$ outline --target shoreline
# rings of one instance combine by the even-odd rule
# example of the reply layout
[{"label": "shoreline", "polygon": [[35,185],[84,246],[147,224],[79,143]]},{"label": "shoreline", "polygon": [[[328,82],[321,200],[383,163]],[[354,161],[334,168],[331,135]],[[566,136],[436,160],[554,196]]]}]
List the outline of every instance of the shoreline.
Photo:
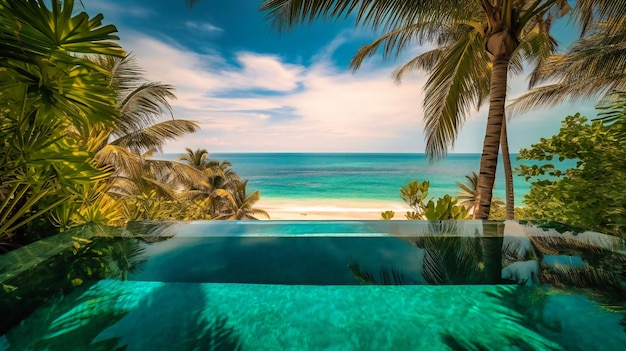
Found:
[{"label": "shoreline", "polygon": [[[256,203],[255,207],[267,211],[270,216],[270,220],[379,220],[382,211],[391,210],[396,213],[394,219],[405,219],[404,213],[411,210],[406,204],[401,201],[375,200],[367,199],[311,199],[275,198],[267,197],[260,200]],[[260,218],[266,220],[266,218]]]}]

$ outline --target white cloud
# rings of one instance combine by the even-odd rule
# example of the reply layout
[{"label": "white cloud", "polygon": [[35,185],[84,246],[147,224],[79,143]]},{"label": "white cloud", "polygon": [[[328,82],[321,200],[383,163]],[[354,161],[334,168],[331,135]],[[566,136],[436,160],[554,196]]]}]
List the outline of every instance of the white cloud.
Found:
[{"label": "white cloud", "polygon": [[235,55],[242,68],[230,68],[219,73],[222,79],[230,84],[229,89],[251,89],[258,88],[276,91],[287,91],[295,89],[300,79],[300,75],[304,69],[302,66],[283,63],[279,56],[269,55],[264,55],[247,52],[241,52]]},{"label": "white cloud", "polygon": [[[320,61],[309,67],[284,62],[279,56],[245,52],[236,53],[237,65],[227,63],[225,58],[216,54],[201,54],[134,32],[127,46],[133,48],[139,62],[146,70],[150,79],[172,84],[176,87],[178,98],[173,104],[177,118],[199,120],[203,131],[168,144],[167,151],[176,152],[184,147],[202,147],[204,143],[216,149],[211,152],[242,151],[396,151],[418,152],[421,141],[421,83],[417,80],[408,80],[401,86],[394,85],[389,70],[364,70],[355,75],[344,71],[339,71],[325,61]],[[272,92],[266,96],[263,91]]]},{"label": "white cloud", "polygon": [[259,119],[265,120],[271,117],[269,116],[271,115],[266,114],[258,113],[260,114],[255,114],[255,117]]},{"label": "white cloud", "polygon": [[246,52],[240,52],[235,55],[239,66],[228,64],[223,57],[217,54],[201,54],[179,46],[174,43],[167,43],[140,33],[127,31],[123,46],[134,52],[150,79],[173,84],[178,90],[180,100],[192,104],[205,100],[206,93],[223,92],[237,90],[264,89],[274,91],[287,91],[296,88],[303,66],[282,63],[280,57],[273,55],[265,55]]},{"label": "white cloud", "polygon": [[312,66],[288,63],[279,56],[240,51],[235,57],[236,63],[228,63],[225,57],[217,54],[202,54],[134,32],[124,46],[133,50],[141,66],[145,68],[150,79],[172,84],[176,87],[178,99],[173,102],[176,117],[198,120],[203,128],[200,132],[169,144],[165,151],[177,152],[186,147],[212,147],[211,152],[260,151],[397,151],[422,152],[421,119],[422,84],[419,79],[409,79],[401,86],[394,85],[390,69],[365,68],[357,74],[339,70],[326,61],[328,55],[319,55]]},{"label": "white cloud", "polygon": [[184,24],[190,29],[194,29],[201,30],[206,32],[215,33],[220,33],[224,31],[223,29],[212,24],[207,22],[200,22],[188,21]]},{"label": "white cloud", "polygon": [[[346,39],[345,33],[340,35],[315,57],[311,65],[289,63],[279,56],[249,52],[236,52],[232,62],[219,53],[201,54],[165,41],[134,32],[124,46],[132,49],[151,80],[173,84],[177,90],[178,99],[173,104],[177,118],[198,120],[203,128],[200,132],[170,143],[166,148],[166,152],[178,152],[185,147],[207,147],[213,152],[275,151],[424,152],[422,113],[424,74],[406,78],[400,86],[394,84],[391,75],[393,68],[383,68],[370,62],[380,58],[373,58],[355,74],[339,69],[331,63],[332,52]],[[560,120],[566,115],[558,111],[544,110],[514,120],[509,124],[511,152],[531,144],[539,134],[548,136],[557,132]],[[453,152],[481,152],[488,108],[486,104],[478,111],[471,112],[456,142]],[[516,78],[511,81],[509,96],[516,96],[526,88],[522,78]]]}]

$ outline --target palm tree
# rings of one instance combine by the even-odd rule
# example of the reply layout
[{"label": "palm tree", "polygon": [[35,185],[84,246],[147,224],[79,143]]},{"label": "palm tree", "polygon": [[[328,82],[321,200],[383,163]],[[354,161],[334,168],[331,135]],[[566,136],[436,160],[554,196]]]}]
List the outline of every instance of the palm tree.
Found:
[{"label": "palm tree", "polygon": [[[458,196],[459,204],[465,207],[471,215],[475,207],[477,199],[476,193],[477,194],[478,175],[476,172],[472,172],[472,175],[465,175],[466,181],[465,183],[460,182],[456,182],[457,186],[458,186],[462,189],[456,192]],[[493,198],[493,205],[500,206],[504,204],[499,198]],[[512,219],[511,217],[506,219]]]},{"label": "palm tree", "polygon": [[511,161],[509,152],[507,128],[507,119],[506,117],[502,120],[501,143],[501,149],[503,162],[503,166],[505,175],[505,190],[506,202],[505,215],[507,220],[513,220],[515,217],[514,189],[513,180],[513,173],[511,165]]},{"label": "palm tree", "polygon": [[202,170],[209,168],[209,164],[208,160],[209,154],[206,149],[199,149],[199,148],[194,151],[189,148],[185,148],[186,154],[178,157],[177,160],[192,166],[197,169]]},{"label": "palm tree", "polygon": [[240,220],[245,219],[257,220],[256,216],[260,215],[269,218],[269,214],[265,211],[254,207],[255,203],[260,200],[260,194],[258,190],[249,195],[246,194],[246,188],[248,180],[241,182],[237,182],[229,189],[220,189],[216,190],[216,196],[223,200],[218,206],[218,219]]},{"label": "palm tree", "polygon": [[168,100],[175,99],[174,89],[171,85],[144,81],[143,72],[136,62],[133,56],[127,56],[120,58],[105,56],[94,56],[89,59],[110,73],[110,86],[116,91],[120,115],[114,127],[104,130],[91,131],[91,134],[98,133],[104,133],[107,137],[103,144],[97,147],[99,161],[108,164],[115,164],[118,168],[131,173],[135,170],[131,163],[125,162],[120,158],[127,157],[140,156],[146,152],[151,153],[155,151],[161,152],[166,142],[197,131],[198,127],[197,122],[193,121],[176,119],[161,121],[164,113],[172,114],[172,108]]},{"label": "palm tree", "polygon": [[476,192],[478,180],[478,175],[475,171],[471,173],[473,174],[465,176],[466,180],[465,184],[461,182],[456,182],[457,186],[458,186],[462,189],[456,192],[458,196],[457,197],[459,200],[459,204],[465,207],[471,215],[473,213],[477,199]]},{"label": "palm tree", "polygon": [[240,182],[241,178],[233,171],[231,162],[227,160],[220,161],[216,160],[209,160],[208,165],[209,169],[211,169],[213,173],[213,177],[211,180],[211,182],[215,188],[225,188],[231,182]]},{"label": "palm tree", "polygon": [[[515,54],[520,50],[520,59],[528,59],[534,51],[539,60],[547,54],[552,46],[546,29],[555,15],[561,15],[571,10],[566,0],[499,0],[463,1],[453,0],[430,2],[406,0],[364,2],[356,0],[298,0],[266,0],[261,7],[279,29],[290,28],[299,23],[320,19],[346,18],[355,13],[357,25],[384,30],[387,34],[372,44],[377,48],[383,45],[385,58],[394,52],[398,53],[416,40],[419,44],[432,43],[440,47],[419,56],[409,62],[409,66],[432,71],[426,89],[425,111],[427,140],[427,153],[432,157],[442,157],[456,136],[470,107],[482,103],[487,82],[489,87],[489,111],[481,161],[478,185],[478,206],[473,217],[483,219],[488,218],[501,138],[509,68],[515,68]],[[620,1],[608,0],[597,6],[592,0],[576,2],[574,14],[579,21],[586,23],[593,18],[592,10],[607,3],[619,6]],[[529,35],[524,46],[521,39]]]},{"label": "palm tree", "polygon": [[161,152],[166,142],[196,131],[198,126],[196,121],[173,119],[162,121],[164,113],[173,114],[169,100],[175,99],[174,88],[166,84],[145,81],[143,73],[132,56],[118,58],[103,56],[93,56],[90,60],[110,73],[109,85],[116,91],[120,115],[115,125],[109,128],[91,129],[88,138],[93,139],[96,134],[102,138],[102,142],[94,147],[95,157],[100,166],[111,165],[115,171],[115,186],[113,192],[123,196],[148,192],[149,188],[153,188],[160,194],[173,194],[179,185],[185,186],[194,183],[205,183],[204,172],[183,163],[149,159],[156,152]]},{"label": "palm tree", "polygon": [[[463,29],[464,23],[460,23],[460,28],[448,28],[442,30],[439,48],[418,56],[401,66],[395,73],[395,79],[398,85],[406,74],[422,69],[438,73],[439,77],[434,73],[426,84],[427,92],[424,104],[427,110],[427,115],[432,123],[429,127],[434,134],[447,128],[440,129],[439,122],[445,122],[460,117],[462,123],[464,119],[463,115],[469,106],[462,102],[461,95],[475,102],[477,110],[489,95],[491,71],[492,66],[489,57],[485,54],[481,43],[473,40],[481,38],[477,36],[462,36],[472,33],[471,28]],[[540,57],[554,51],[553,41],[548,35],[549,29],[545,24],[540,31],[525,32],[520,47],[511,58],[511,72],[520,73],[524,56],[531,56]],[[506,185],[507,201],[506,214],[508,219],[512,219],[514,215],[514,194],[506,125],[506,118],[503,117],[501,134],[500,147],[503,157]],[[384,40],[392,40],[391,36],[385,35],[372,43],[361,48],[354,57],[351,64],[354,70],[358,69],[366,57],[373,55]],[[448,146],[453,145],[459,127],[452,132],[452,138],[447,132],[434,136],[432,140],[449,138],[441,147],[444,155]],[[480,69],[463,70],[462,62],[468,59],[475,61],[472,66]],[[469,82],[470,91],[458,88],[463,81]],[[458,111],[448,109],[449,105],[457,106]],[[443,44],[446,40],[450,41],[449,45]],[[457,29],[461,29],[460,33],[454,33]],[[402,30],[412,31],[411,27]],[[459,43],[463,50],[458,51]],[[471,213],[475,212],[473,208]]]}]

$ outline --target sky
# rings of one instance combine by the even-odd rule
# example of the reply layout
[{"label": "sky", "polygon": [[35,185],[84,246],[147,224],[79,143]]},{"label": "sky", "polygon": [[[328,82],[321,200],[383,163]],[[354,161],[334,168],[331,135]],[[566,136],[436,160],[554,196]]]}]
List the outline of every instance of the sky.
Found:
[{"label": "sky", "polygon": [[[84,8],[90,15],[104,14],[104,23],[117,26],[121,46],[136,58],[149,80],[174,85],[178,99],[172,101],[175,118],[196,120],[202,130],[166,144],[164,153],[181,153],[186,148],[205,148],[211,153],[249,152],[383,152],[423,153],[425,147],[422,118],[423,86],[427,78],[426,73],[415,74],[396,85],[392,78],[393,70],[405,60],[427,50],[417,46],[406,51],[396,59],[383,60],[381,55],[374,55],[354,74],[348,67],[351,58],[359,48],[376,38],[378,33],[354,27],[354,21],[322,22],[300,26],[289,32],[280,33],[271,27],[264,13],[259,11],[260,0],[201,0],[190,9],[183,0],[83,0]],[[558,132],[561,121],[565,116],[579,112],[590,117],[594,116],[593,101],[574,105],[562,105],[551,109],[537,110],[513,118],[508,124],[510,149],[514,153]],[[481,153],[488,109],[485,105],[471,113],[450,152],[461,153]],[[555,24],[555,34],[563,50],[574,38],[575,32],[561,21]],[[508,97],[513,98],[527,90],[526,76],[510,78]]]}]

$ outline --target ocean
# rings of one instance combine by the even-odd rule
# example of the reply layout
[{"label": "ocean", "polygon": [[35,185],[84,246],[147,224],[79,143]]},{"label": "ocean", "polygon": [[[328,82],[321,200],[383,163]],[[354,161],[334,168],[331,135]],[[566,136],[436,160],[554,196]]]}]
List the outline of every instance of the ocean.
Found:
[{"label": "ocean", "polygon": [[[460,189],[455,182],[465,182],[465,176],[479,171],[480,154],[450,154],[445,158],[431,164],[424,154],[393,153],[210,153],[210,159],[228,160],[232,163],[234,171],[244,179],[249,179],[248,188],[250,193],[255,190],[259,190],[262,199],[295,201],[302,200],[379,200],[403,203],[400,194],[400,188],[411,180],[430,181],[429,195],[437,198],[446,194],[455,195]],[[523,206],[523,197],[530,191],[530,185],[521,177],[514,175],[515,201],[516,206]],[[505,189],[503,169],[500,161],[494,192],[494,196],[505,199]],[[173,160],[180,154],[165,154],[163,158]],[[515,159],[517,155],[512,155],[514,168],[520,164]]]}]

